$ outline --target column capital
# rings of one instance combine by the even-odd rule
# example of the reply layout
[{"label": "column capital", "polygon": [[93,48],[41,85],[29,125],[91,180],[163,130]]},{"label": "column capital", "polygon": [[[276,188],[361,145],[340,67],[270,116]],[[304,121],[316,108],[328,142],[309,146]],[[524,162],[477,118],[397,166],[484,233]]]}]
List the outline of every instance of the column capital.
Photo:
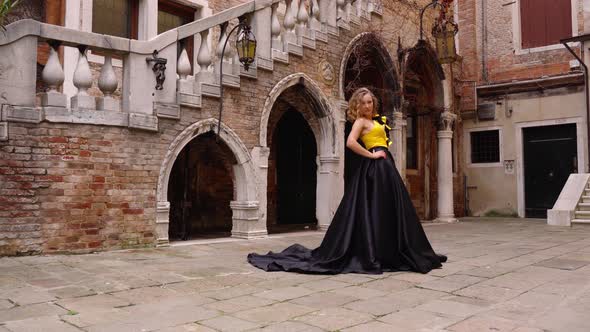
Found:
[{"label": "column capital", "polygon": [[393,130],[401,130],[403,126],[407,126],[407,122],[403,119],[403,113],[400,111],[399,110],[395,110],[393,113],[392,125],[391,126]]},{"label": "column capital", "polygon": [[443,112],[442,112],[440,116],[439,123],[439,130],[442,131],[451,131],[452,133],[454,123],[457,119],[457,115],[447,110]]}]

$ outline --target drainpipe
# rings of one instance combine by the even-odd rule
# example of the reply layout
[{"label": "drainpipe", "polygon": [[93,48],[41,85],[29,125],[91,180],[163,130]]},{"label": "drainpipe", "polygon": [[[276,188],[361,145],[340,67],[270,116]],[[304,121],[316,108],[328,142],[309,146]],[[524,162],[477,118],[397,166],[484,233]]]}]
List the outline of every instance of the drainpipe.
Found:
[{"label": "drainpipe", "polygon": [[481,31],[482,35],[481,37],[482,67],[482,80],[487,83],[488,81],[488,73],[486,61],[487,61],[487,56],[486,52],[487,48],[487,35],[486,12],[486,0],[482,0],[481,3],[482,8],[481,9]]},{"label": "drainpipe", "polygon": [[[586,113],[587,117],[586,121],[587,127],[587,148],[588,152],[586,160],[587,164],[586,170],[590,172],[590,98],[588,88],[588,68],[584,61],[570,48],[566,41],[562,41],[562,43],[571,54],[578,60],[581,65],[583,69],[584,75],[584,85]],[[583,52],[584,46],[583,48],[584,42],[580,40],[581,46],[581,52]]]}]

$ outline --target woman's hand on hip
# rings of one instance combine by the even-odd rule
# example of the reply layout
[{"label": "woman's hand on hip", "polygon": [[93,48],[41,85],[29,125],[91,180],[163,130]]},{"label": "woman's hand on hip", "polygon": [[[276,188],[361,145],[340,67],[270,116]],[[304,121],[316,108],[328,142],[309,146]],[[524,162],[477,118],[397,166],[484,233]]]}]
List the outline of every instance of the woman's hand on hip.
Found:
[{"label": "woman's hand on hip", "polygon": [[372,159],[378,159],[382,158],[384,159],[386,158],[386,154],[385,151],[381,150],[377,150],[379,151],[373,151],[372,154]]}]

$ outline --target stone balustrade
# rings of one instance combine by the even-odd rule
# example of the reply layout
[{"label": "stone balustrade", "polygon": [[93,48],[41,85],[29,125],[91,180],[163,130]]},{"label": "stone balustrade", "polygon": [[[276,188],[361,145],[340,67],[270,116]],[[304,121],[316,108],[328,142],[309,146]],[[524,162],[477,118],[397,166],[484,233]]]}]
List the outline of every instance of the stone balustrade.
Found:
[{"label": "stone balustrade", "polygon": [[[241,75],[256,78],[257,69],[273,70],[273,61],[288,63],[289,55],[302,57],[304,47],[315,49],[316,41],[328,42],[328,34],[338,34],[338,28],[350,29],[349,23],[360,24],[361,17],[368,18],[371,12],[378,14],[381,7],[375,0],[259,0],[234,7],[161,34],[146,42],[75,30],[30,20],[22,20],[9,25],[5,34],[0,35],[0,67],[3,71],[0,87],[4,100],[2,106],[1,121],[38,122],[42,121],[83,123],[122,126],[154,131],[158,129],[158,117],[179,119],[181,106],[200,108],[202,96],[219,97],[221,84],[239,88]],[[222,55],[223,45],[228,38],[228,31],[241,17],[251,24],[258,43],[257,58],[248,73],[241,67],[231,44]],[[72,82],[78,92],[71,97],[61,93],[65,77],[58,50],[60,46],[77,48],[78,56]],[[37,96],[37,45],[44,40],[50,45],[49,58],[40,76],[48,90]],[[90,51],[104,55],[104,60],[96,83],[86,54]],[[185,47],[189,38],[195,38],[197,55],[193,66]],[[165,71],[157,72],[153,63],[145,60],[154,58],[155,50],[159,58],[166,59]],[[118,80],[113,64],[113,57],[122,58],[122,82]],[[87,90],[96,85],[102,95],[93,97]],[[156,88],[157,76],[165,77],[160,90]],[[224,71],[219,83],[219,69],[222,60]],[[278,12],[281,2],[285,5],[284,16]],[[114,97],[119,88],[122,97]],[[211,40],[213,35],[219,36],[216,41]]]}]

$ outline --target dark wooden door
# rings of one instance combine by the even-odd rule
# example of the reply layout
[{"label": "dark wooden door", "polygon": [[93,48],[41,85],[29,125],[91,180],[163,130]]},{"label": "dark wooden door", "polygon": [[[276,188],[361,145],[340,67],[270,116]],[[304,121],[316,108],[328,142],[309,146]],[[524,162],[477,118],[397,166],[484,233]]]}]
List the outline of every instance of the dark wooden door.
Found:
[{"label": "dark wooden door", "polygon": [[534,217],[546,218],[548,209],[552,208],[570,174],[577,172],[577,157],[576,124],[566,124],[564,125],[557,125],[527,128],[523,129],[524,155],[525,201],[525,217]]},{"label": "dark wooden door", "polygon": [[301,114],[295,111],[287,111],[281,118],[277,126],[277,180],[278,200],[277,204],[278,212],[278,224],[317,224],[316,213],[316,189],[317,169],[316,160],[317,150],[313,132]]}]

